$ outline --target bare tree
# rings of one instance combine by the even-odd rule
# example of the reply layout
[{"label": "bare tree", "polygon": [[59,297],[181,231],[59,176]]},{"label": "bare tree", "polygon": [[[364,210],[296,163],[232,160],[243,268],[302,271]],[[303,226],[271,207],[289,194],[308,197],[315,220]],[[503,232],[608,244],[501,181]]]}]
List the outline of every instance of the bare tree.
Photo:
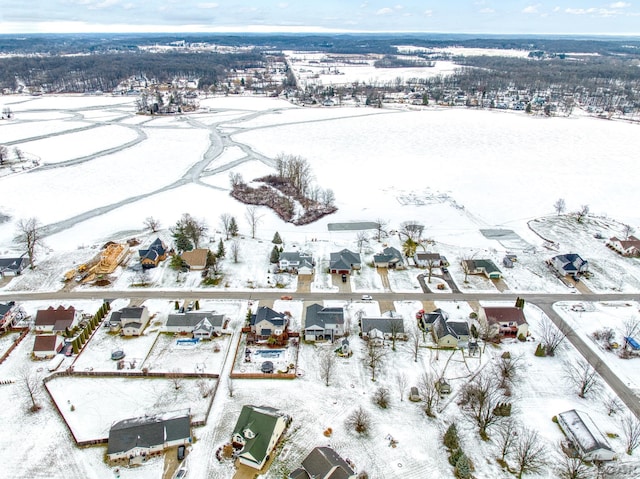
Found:
[{"label": "bare tree", "polygon": [[206,398],[210,396],[214,390],[214,385],[210,382],[203,378],[201,378],[196,383],[202,398]]},{"label": "bare tree", "polygon": [[621,425],[623,430],[626,452],[627,454],[631,455],[636,448],[640,445],[640,421],[636,416],[631,413],[629,413],[622,418]]},{"label": "bare tree", "polygon": [[380,386],[374,393],[373,401],[381,408],[385,409],[389,406],[390,398],[390,394],[388,389],[384,387]]},{"label": "bare tree", "polygon": [[14,152],[14,156],[18,162],[22,162],[24,158],[24,154],[20,148],[16,147],[15,147],[13,151]]},{"label": "bare tree", "polygon": [[376,223],[376,230],[375,237],[376,241],[381,242],[382,238],[388,235],[387,234],[388,221],[380,218],[378,218],[375,223]]},{"label": "bare tree", "polygon": [[520,430],[514,452],[516,463],[517,478],[522,479],[523,474],[530,473],[537,473],[542,471],[547,464],[547,449],[545,445],[541,440],[538,434],[535,430],[525,428]]},{"label": "bare tree", "polygon": [[428,283],[431,283],[431,279],[433,272],[433,271],[436,267],[440,266],[440,261],[432,258],[431,258],[427,260],[426,266],[428,274]]},{"label": "bare tree", "polygon": [[238,241],[234,240],[233,242],[232,240],[230,247],[230,251],[231,257],[234,263],[238,263],[239,259],[240,246]]},{"label": "bare tree", "polygon": [[324,189],[326,190],[322,190],[322,202],[325,207],[330,207],[334,205],[335,201],[335,194],[332,189]]},{"label": "bare tree", "polygon": [[554,204],[553,206],[555,211],[558,216],[562,214],[566,209],[566,203],[564,199],[563,198],[559,198]]},{"label": "bare tree", "polygon": [[414,362],[418,362],[418,358],[420,353],[420,347],[421,335],[416,326],[410,332],[408,341],[409,347],[414,359]]},{"label": "bare tree", "polygon": [[514,383],[518,377],[518,374],[524,369],[524,363],[522,355],[513,356],[509,353],[504,353],[497,362],[496,366],[499,372],[501,379],[501,387],[506,387],[510,384]]},{"label": "bare tree", "polygon": [[389,319],[388,324],[389,334],[391,338],[392,344],[392,350],[395,351],[396,349],[396,341],[403,336],[404,331],[404,327],[403,322],[401,318],[393,318],[393,317]]},{"label": "bare tree", "polygon": [[8,149],[6,146],[2,145],[0,145],[0,166],[5,164],[4,163],[7,161],[8,155]]},{"label": "bare tree", "polygon": [[574,214],[578,223],[582,223],[587,216],[589,215],[590,209],[588,205],[582,205]]},{"label": "bare tree", "polygon": [[570,330],[564,322],[561,328],[556,327],[549,318],[545,314],[540,323],[540,336],[541,342],[545,350],[546,355],[550,356],[554,356],[557,349],[565,339]]},{"label": "bare tree", "polygon": [[362,250],[365,244],[368,244],[369,240],[368,234],[367,233],[363,231],[359,231],[357,234],[356,239],[358,247],[359,252],[362,252]]},{"label": "bare tree", "polygon": [[16,378],[16,384],[18,388],[18,396],[29,405],[28,409],[32,412],[36,412],[41,409],[40,400],[41,402],[41,387],[42,379],[39,374],[27,366],[23,366],[18,372]]},{"label": "bare tree", "polygon": [[634,317],[630,317],[623,321],[622,328],[623,338],[625,338],[624,344],[625,351],[629,346],[627,339],[626,338],[632,338],[637,335],[637,334],[640,329],[640,321]]},{"label": "bare tree", "polygon": [[622,403],[618,397],[614,395],[610,395],[604,400],[604,404],[606,408],[608,416],[611,416],[618,413],[622,411],[623,407]]},{"label": "bare tree", "polygon": [[567,381],[574,386],[577,390],[579,397],[584,398],[590,393],[595,393],[600,390],[601,386],[600,379],[596,369],[591,366],[588,362],[582,359],[579,359],[574,362],[565,362],[565,369]]},{"label": "bare tree", "polygon": [[227,240],[229,240],[231,234],[231,230],[230,230],[232,215],[231,215],[227,213],[224,213],[220,215],[220,224],[223,231],[225,235]]},{"label": "bare tree", "polygon": [[515,448],[518,436],[518,431],[520,430],[521,426],[516,420],[508,416],[505,420],[500,423],[496,430],[496,438],[495,438],[500,454],[500,460],[504,463],[507,457],[511,455]]},{"label": "bare tree", "polygon": [[590,479],[594,477],[591,467],[584,462],[581,457],[570,457],[563,453],[560,453],[556,461],[554,461],[556,465],[554,469],[556,474],[559,479]]},{"label": "bare tree", "polygon": [[184,213],[181,218],[177,221],[175,226],[170,229],[176,239],[181,236],[186,238],[192,242],[195,248],[199,248],[199,243],[208,230],[208,226],[204,220],[198,220],[194,218],[188,213]]},{"label": "bare tree", "polygon": [[468,276],[471,272],[471,264],[472,258],[468,256],[463,256],[460,262],[460,263],[462,270],[464,274],[464,283],[468,283]]},{"label": "bare tree", "polygon": [[416,242],[419,243],[424,229],[424,225],[418,221],[406,221],[401,224],[401,228],[399,233],[402,234]]},{"label": "bare tree", "polygon": [[372,377],[370,378],[375,382],[376,372],[382,365],[384,360],[388,352],[381,346],[377,345],[374,340],[370,339],[367,343],[365,360],[367,365],[371,370]]},{"label": "bare tree", "polygon": [[437,379],[434,373],[428,371],[423,373],[420,378],[418,386],[421,397],[424,403],[425,413],[430,417],[435,417],[434,409],[438,402],[439,398],[439,393],[437,387]]},{"label": "bare tree", "polygon": [[245,217],[250,226],[251,234],[252,239],[255,239],[255,235],[257,227],[261,220],[262,215],[258,214],[259,208],[256,206],[252,205],[247,207],[245,213]]},{"label": "bare tree", "polygon": [[634,229],[631,225],[625,224],[623,226],[623,236],[628,240],[630,236],[634,233]]},{"label": "bare tree", "polygon": [[459,403],[466,418],[478,426],[480,435],[483,440],[488,440],[488,429],[500,422],[502,416],[495,414],[495,408],[503,399],[503,395],[500,389],[499,382],[491,372],[484,371],[479,374],[470,382],[463,386]]},{"label": "bare tree", "polygon": [[157,232],[160,228],[160,221],[152,216],[150,216],[145,219],[143,223],[145,227],[149,228],[153,233]]},{"label": "bare tree", "polygon": [[326,351],[320,355],[319,365],[320,377],[325,383],[325,386],[329,386],[335,370],[335,366],[336,362],[334,353],[331,351]]},{"label": "bare tree", "polygon": [[354,430],[360,434],[366,434],[370,430],[371,426],[372,419],[370,414],[360,406],[359,408],[351,412],[345,421],[345,425],[349,428]]},{"label": "bare tree", "polygon": [[177,390],[181,388],[183,384],[184,380],[184,376],[179,368],[175,368],[168,372],[166,376],[171,382],[175,390]]},{"label": "bare tree", "polygon": [[32,270],[35,266],[36,249],[42,243],[42,238],[40,230],[41,224],[35,217],[32,217],[27,219],[20,219],[17,224],[17,233],[15,240],[19,245],[25,248],[30,264]]},{"label": "bare tree", "polygon": [[404,394],[408,386],[408,379],[405,373],[404,372],[400,372],[396,374],[396,383],[398,387],[401,402],[404,398]]},{"label": "bare tree", "polygon": [[231,183],[232,188],[235,188],[245,183],[241,174],[236,172],[231,172],[229,175],[230,185]]}]

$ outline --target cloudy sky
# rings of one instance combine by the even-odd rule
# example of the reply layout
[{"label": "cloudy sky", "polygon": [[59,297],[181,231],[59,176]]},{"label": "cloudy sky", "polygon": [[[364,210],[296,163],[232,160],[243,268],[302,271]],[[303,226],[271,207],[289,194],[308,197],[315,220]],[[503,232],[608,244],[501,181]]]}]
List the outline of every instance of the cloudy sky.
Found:
[{"label": "cloudy sky", "polygon": [[578,0],[395,0],[391,1],[341,0],[241,0],[34,0],[24,3],[13,0],[0,0],[0,33],[115,32],[307,32],[311,31],[402,32],[493,33],[607,34],[640,35],[640,0],[620,1]]}]

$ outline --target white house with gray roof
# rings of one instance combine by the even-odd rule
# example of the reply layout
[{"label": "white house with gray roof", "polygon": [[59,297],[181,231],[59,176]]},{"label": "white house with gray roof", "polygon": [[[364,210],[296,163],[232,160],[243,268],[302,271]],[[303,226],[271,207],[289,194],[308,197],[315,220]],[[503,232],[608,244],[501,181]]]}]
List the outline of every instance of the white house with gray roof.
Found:
[{"label": "white house with gray roof", "polygon": [[193,334],[194,338],[210,339],[213,334],[221,335],[224,324],[224,315],[211,311],[205,311],[200,310],[196,311],[188,311],[184,313],[174,313],[168,315],[164,331],[179,334]]},{"label": "white house with gray roof", "polygon": [[306,310],[304,325],[304,336],[305,340],[309,341],[328,340],[332,341],[339,337],[344,335],[344,308],[340,307],[324,307],[319,304],[311,304]]},{"label": "white house with gray roof", "polygon": [[354,270],[359,270],[361,267],[361,258],[359,253],[354,253],[347,249],[344,249],[338,252],[334,252],[330,253],[330,273],[335,274],[350,274]]},{"label": "white house with gray roof", "polygon": [[313,257],[309,254],[298,252],[282,252],[279,257],[278,268],[283,271],[305,275],[313,274],[314,266]]},{"label": "white house with gray roof", "polygon": [[562,276],[583,274],[588,271],[589,267],[588,261],[585,260],[575,253],[568,253],[570,254],[559,255],[554,257],[549,260],[552,267]]},{"label": "white house with gray roof", "polygon": [[390,340],[395,336],[395,339],[407,340],[407,335],[405,331],[403,317],[388,311],[387,315],[379,317],[365,317],[361,318],[361,327],[362,337],[377,341]]},{"label": "white house with gray roof", "polygon": [[191,441],[191,423],[188,411],[150,416],[146,416],[121,420],[112,425],[109,431],[107,454],[109,460],[128,459],[130,464],[141,463],[148,454],[160,452],[168,448],[180,445],[188,445]]},{"label": "white house with gray roof", "polygon": [[599,460],[600,461],[609,461],[615,459],[615,453],[604,435],[598,428],[588,414],[574,409],[558,414],[558,423],[571,443],[577,450],[583,459],[589,461]]},{"label": "white house with gray roof", "polygon": [[123,336],[140,336],[147,325],[149,321],[149,312],[145,305],[141,307],[125,307],[120,310],[112,312],[109,321],[109,325],[113,332],[119,330]]}]

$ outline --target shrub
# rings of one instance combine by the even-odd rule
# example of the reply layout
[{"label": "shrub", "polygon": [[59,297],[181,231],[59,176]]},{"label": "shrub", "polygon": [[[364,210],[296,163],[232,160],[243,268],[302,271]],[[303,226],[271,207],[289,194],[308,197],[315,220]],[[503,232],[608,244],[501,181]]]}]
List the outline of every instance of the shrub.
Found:
[{"label": "shrub", "polygon": [[463,451],[459,448],[452,451],[449,457],[449,462],[452,466],[456,466],[457,463],[460,458],[464,455]]},{"label": "shrub", "polygon": [[456,478],[461,479],[471,479],[471,467],[468,459],[466,455],[462,453],[456,462],[455,467],[455,472]]},{"label": "shrub", "polygon": [[459,448],[459,439],[456,426],[455,424],[451,424],[448,428],[444,435],[443,440],[444,445],[451,451],[455,450]]},{"label": "shrub", "polygon": [[535,356],[540,357],[545,357],[546,355],[546,351],[542,344],[540,342],[537,347],[535,352]]}]

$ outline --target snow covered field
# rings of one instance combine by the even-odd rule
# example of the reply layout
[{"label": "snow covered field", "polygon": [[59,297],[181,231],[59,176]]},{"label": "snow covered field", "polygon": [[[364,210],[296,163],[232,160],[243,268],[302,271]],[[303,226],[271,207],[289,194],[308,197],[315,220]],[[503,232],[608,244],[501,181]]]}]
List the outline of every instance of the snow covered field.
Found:
[{"label": "snow covered field", "polygon": [[[39,254],[37,269],[9,282],[1,291],[59,291],[63,272],[91,258],[105,242],[139,238],[142,247],[155,239],[141,224],[148,215],[160,219],[163,229],[158,234],[169,243],[169,229],[185,211],[208,222],[212,250],[221,237],[219,215],[226,212],[237,217],[240,228],[240,261],[223,260],[224,282],[215,288],[221,291],[273,291],[275,281],[267,259],[277,230],[288,248],[312,252],[319,266],[310,290],[328,295],[338,290],[326,272],[330,251],[356,247],[356,232],[329,232],[327,223],[386,220],[392,230],[408,219],[425,223],[425,235],[435,241],[429,248],[447,256],[455,283],[466,293],[498,292],[492,282],[473,275],[466,284],[459,260],[463,257],[486,257],[499,264],[506,251],[519,255],[513,270],[502,269],[509,292],[567,293],[567,287],[549,272],[543,261],[556,253],[543,247],[542,236],[560,244],[561,252],[578,252],[589,260],[595,275],[583,283],[591,292],[640,292],[639,263],[614,254],[593,234],[621,235],[622,222],[639,228],[636,158],[640,143],[636,125],[585,118],[531,118],[522,113],[430,108],[420,110],[347,108],[303,109],[277,99],[243,97],[202,99],[200,112],[181,117],[150,118],[135,116],[133,99],[118,97],[72,97],[2,98],[16,116],[0,125],[0,141],[41,158],[42,168],[0,178],[3,193],[0,214],[10,218],[0,225],[0,255],[21,253],[13,242],[17,220],[35,215],[51,232]],[[364,362],[364,346],[352,321],[353,357],[339,361],[337,377],[327,388],[317,375],[317,353],[329,345],[301,344],[298,367],[306,373],[296,380],[234,380],[234,398],[229,397],[227,381],[221,381],[206,427],[193,430],[196,437],[190,456],[190,477],[230,478],[233,466],[215,461],[214,451],[228,439],[242,404],[266,404],[280,408],[295,417],[288,441],[266,477],[295,468],[313,446],[329,443],[372,477],[453,477],[440,437],[449,422],[456,422],[479,477],[512,477],[495,463],[496,445],[478,440],[476,429],[460,419],[460,409],[452,398],[435,420],[427,418],[419,405],[401,400],[395,384],[397,372],[405,372],[413,385],[424,370],[442,371],[450,353],[437,355],[425,342],[416,365],[405,343],[389,356],[375,384]],[[87,479],[113,477],[114,472],[103,463],[104,448],[76,449],[66,427],[48,400],[38,414],[27,414],[16,383],[0,384],[8,433],[0,436],[0,460],[8,477]],[[526,368],[513,391],[519,419],[538,429],[546,444],[555,451],[563,435],[550,417],[573,407],[588,410],[603,431],[621,434],[618,418],[608,416],[600,398],[579,399],[563,377],[563,364],[579,356],[567,345],[553,358],[536,358],[534,341],[508,343],[465,362],[457,351],[446,367],[455,392],[482,363],[489,367],[504,350],[523,355]],[[274,157],[282,153],[307,158],[319,186],[334,190],[338,212],[310,225],[295,228],[264,208],[255,239],[251,240],[242,205],[229,197],[229,172],[240,172],[247,181],[271,171]],[[214,353],[211,343],[181,352],[171,337],[160,333],[162,317],[172,305],[156,299],[149,309],[158,314],[145,337],[125,340],[99,329],[76,361],[76,370],[114,371],[111,350],[121,346],[139,369],[145,360],[159,370],[171,370],[176,362],[187,372],[205,363],[207,372],[222,372],[226,350],[234,355],[238,336],[218,338],[222,351]],[[348,280],[355,301],[346,305],[348,313],[382,314],[378,302],[358,302],[360,294],[386,291],[376,269],[366,266]],[[636,305],[617,308],[599,305],[594,312],[564,314],[585,337],[615,314],[617,323],[639,313]],[[38,374],[47,374],[44,363],[28,361],[34,338],[30,334],[0,366],[0,380],[16,378],[24,364]],[[199,288],[199,273],[178,274],[164,265],[149,273],[152,287],[177,292]],[[82,378],[60,383],[61,402],[76,400],[75,417],[90,418],[91,389]],[[368,437],[358,437],[344,426],[344,418],[359,404],[374,414],[373,430]],[[96,289],[96,297],[132,287],[136,250],[131,261],[116,271],[111,286]],[[396,292],[419,292],[416,269],[389,272],[389,290]],[[247,301],[219,303],[201,304],[229,316],[233,332],[244,323]],[[587,203],[594,214],[580,225],[572,218],[554,216],[552,204],[562,196],[570,212]],[[139,401],[121,412],[133,416],[154,402],[169,385],[139,390]],[[621,376],[638,385],[635,360],[617,360],[611,352],[601,352]],[[138,469],[120,470],[122,479],[158,479],[163,465],[157,461]],[[295,328],[301,326],[302,301],[274,301],[274,310],[291,312]],[[392,390],[392,407],[380,411],[371,398],[379,384]],[[435,302],[455,317],[468,318],[470,306],[444,300]],[[487,239],[480,229],[509,228],[520,238]],[[411,320],[420,302],[395,302],[395,310]],[[372,240],[362,251],[365,265],[383,247]],[[105,380],[100,391],[115,390],[105,401],[117,401],[116,391],[133,395]],[[94,433],[116,417],[100,410]],[[297,290],[298,278],[287,276],[283,294]],[[73,304],[93,314],[100,301]],[[532,334],[537,337],[539,313],[532,309]],[[612,438],[612,447],[624,457],[622,439]],[[29,315],[49,304],[25,303]],[[389,245],[401,248],[396,234],[386,239]],[[329,439],[322,434],[328,426],[335,432]],[[389,435],[398,441],[398,448],[389,447]],[[12,339],[1,338],[2,353]],[[551,472],[532,477],[555,477]]]}]

